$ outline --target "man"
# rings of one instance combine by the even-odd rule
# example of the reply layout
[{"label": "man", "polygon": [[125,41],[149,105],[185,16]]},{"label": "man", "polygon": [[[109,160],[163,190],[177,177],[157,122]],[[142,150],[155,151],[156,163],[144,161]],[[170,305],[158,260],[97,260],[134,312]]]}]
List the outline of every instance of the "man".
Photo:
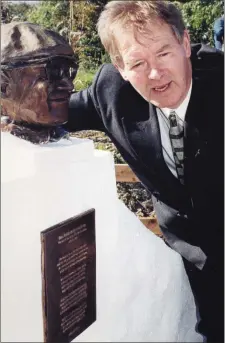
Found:
[{"label": "man", "polygon": [[73,89],[73,85],[72,81],[76,74],[77,68],[76,62],[73,50],[63,37],[55,32],[43,28],[36,24],[17,22],[1,25],[1,108],[2,130],[10,131],[14,135],[22,138],[34,143],[42,143],[50,141],[55,141],[69,134],[61,126],[67,121],[69,97]]},{"label": "man", "polygon": [[[202,342],[202,337],[195,332],[196,308],[180,257],[144,228],[122,204],[117,203],[113,180],[110,173],[105,179],[102,172],[95,176],[96,184],[91,186],[91,197],[85,199],[87,193],[83,188],[85,178],[81,171],[89,178],[94,168],[96,173],[102,169],[111,171],[111,161],[104,154],[99,156],[82,156],[83,163],[79,164],[79,157],[70,157],[71,151],[78,155],[80,151],[84,152],[89,145],[72,142],[68,144],[47,144],[47,148],[33,147],[31,143],[42,143],[55,140],[65,134],[61,126],[68,118],[68,95],[73,87],[69,67],[76,72],[73,52],[64,39],[54,32],[34,24],[26,23],[8,24],[2,27],[2,76],[5,80],[2,84],[2,105],[4,117],[4,128],[10,131],[16,138],[8,133],[2,133],[2,173],[3,217],[2,228],[3,246],[7,246],[2,258],[5,272],[3,290],[4,295],[2,335],[4,341],[22,341],[39,342],[42,335],[41,318],[37,319],[39,314],[41,294],[35,280],[39,280],[39,241],[37,233],[43,228],[74,215],[83,208],[97,206],[96,247],[98,257],[96,261],[97,299],[97,321],[79,337],[77,341],[129,341],[137,339],[144,341],[158,338],[165,339]],[[70,303],[65,313],[60,316],[63,324],[79,308],[80,304]],[[106,229],[104,218],[100,219],[109,205],[110,201],[110,214],[106,213],[106,219],[119,216],[119,226],[113,219]],[[86,318],[78,322],[71,322],[69,333],[76,332]],[[73,294],[77,276],[76,272],[72,277],[67,294]],[[18,299],[19,290],[24,282],[29,290]],[[10,264],[8,264],[7,242],[13,238],[14,246],[10,244]],[[50,288],[48,303],[57,292],[57,286]],[[35,270],[29,281],[25,276],[31,266]],[[19,276],[12,272],[21,261],[22,265]],[[67,151],[67,158],[61,159],[63,151]],[[174,288],[177,297],[171,302]],[[21,310],[19,303],[23,304],[24,312],[18,315]],[[100,189],[105,195],[100,202]],[[77,269],[70,266],[71,275]],[[87,191],[91,182],[90,178],[86,184]],[[155,250],[161,255],[155,259]],[[22,255],[20,250],[26,240]],[[15,224],[18,235],[15,239]],[[30,231],[25,238],[23,233]],[[57,299],[53,300],[57,308]],[[175,320],[170,325],[171,317]],[[19,138],[27,139],[28,143]],[[56,326],[55,334],[59,333]],[[56,191],[60,196],[55,197]],[[90,311],[86,310],[89,317]],[[99,199],[95,198],[96,193]]]},{"label": "man", "polygon": [[98,32],[106,51],[110,54],[113,65],[102,65],[90,87],[71,96],[68,122],[65,127],[71,131],[89,129],[105,131],[115,144],[124,158],[151,194],[160,227],[168,245],[182,255],[199,310],[201,319],[197,329],[206,337],[208,342],[223,342],[223,336],[223,159],[223,53],[197,43],[191,47],[189,36],[179,12],[172,3],[153,1],[112,1],[108,3],[100,16],[98,24]]},{"label": "man", "polygon": [[213,30],[214,35],[214,39],[215,47],[220,50],[222,50],[222,47],[224,43],[224,15],[220,16],[222,17],[216,19],[214,23]]}]

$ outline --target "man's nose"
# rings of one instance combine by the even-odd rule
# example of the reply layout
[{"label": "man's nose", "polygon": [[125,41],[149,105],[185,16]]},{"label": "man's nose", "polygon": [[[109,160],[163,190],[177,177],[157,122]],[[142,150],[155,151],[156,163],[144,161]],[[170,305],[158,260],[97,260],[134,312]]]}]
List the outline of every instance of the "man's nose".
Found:
[{"label": "man's nose", "polygon": [[151,68],[151,69],[148,75],[148,78],[154,80],[160,80],[161,76],[162,76],[162,72],[157,68]]}]

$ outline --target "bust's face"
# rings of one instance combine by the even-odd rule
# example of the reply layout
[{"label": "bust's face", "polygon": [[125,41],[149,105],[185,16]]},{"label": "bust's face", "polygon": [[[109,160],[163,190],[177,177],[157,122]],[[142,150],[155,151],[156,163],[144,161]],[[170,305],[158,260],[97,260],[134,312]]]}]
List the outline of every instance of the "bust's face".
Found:
[{"label": "bust's face", "polygon": [[[77,69],[71,57],[66,55],[58,57],[54,55],[46,62],[39,62],[33,65],[22,65],[12,69],[3,70],[2,81],[1,80],[3,89],[1,101],[2,109],[3,114],[18,122],[22,122],[52,126],[62,124],[66,122],[68,118],[68,106],[70,94],[73,89],[73,85],[72,80],[74,79]],[[70,74],[73,69],[75,74]]]}]

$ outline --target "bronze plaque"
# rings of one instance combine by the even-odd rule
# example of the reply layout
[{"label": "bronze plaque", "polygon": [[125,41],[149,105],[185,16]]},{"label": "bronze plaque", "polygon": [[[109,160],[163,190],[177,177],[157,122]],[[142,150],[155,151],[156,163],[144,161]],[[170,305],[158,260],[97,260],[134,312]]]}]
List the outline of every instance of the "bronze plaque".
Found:
[{"label": "bronze plaque", "polygon": [[92,209],[60,223],[41,232],[42,256],[42,294],[43,306],[44,328],[44,341],[50,343],[68,343],[81,333],[96,320],[96,256],[95,233],[95,210]]}]

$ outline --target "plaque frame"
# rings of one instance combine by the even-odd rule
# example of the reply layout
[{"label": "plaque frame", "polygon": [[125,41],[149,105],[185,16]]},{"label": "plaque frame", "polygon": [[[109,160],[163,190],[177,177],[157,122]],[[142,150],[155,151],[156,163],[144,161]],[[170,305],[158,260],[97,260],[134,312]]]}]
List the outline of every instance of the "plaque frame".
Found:
[{"label": "plaque frame", "polygon": [[95,230],[95,210],[93,208],[82,213],[41,231],[41,261],[42,283],[42,304],[43,320],[44,342],[53,343],[69,343],[91,325],[96,319],[96,253]]}]

